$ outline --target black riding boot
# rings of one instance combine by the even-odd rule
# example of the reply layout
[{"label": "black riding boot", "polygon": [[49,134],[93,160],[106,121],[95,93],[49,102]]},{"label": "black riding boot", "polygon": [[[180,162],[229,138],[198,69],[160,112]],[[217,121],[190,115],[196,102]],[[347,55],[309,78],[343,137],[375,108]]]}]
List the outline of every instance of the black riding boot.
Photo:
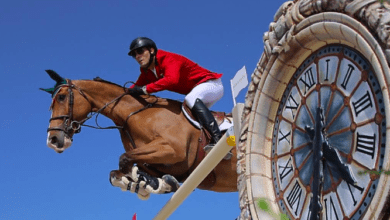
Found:
[{"label": "black riding boot", "polygon": [[202,126],[206,128],[206,130],[210,132],[211,136],[212,136],[210,145],[212,146],[216,144],[219,140],[222,137],[221,132],[216,121],[214,117],[209,110],[205,105],[200,99],[196,99],[195,103],[192,109],[192,113],[196,116],[199,122]]}]

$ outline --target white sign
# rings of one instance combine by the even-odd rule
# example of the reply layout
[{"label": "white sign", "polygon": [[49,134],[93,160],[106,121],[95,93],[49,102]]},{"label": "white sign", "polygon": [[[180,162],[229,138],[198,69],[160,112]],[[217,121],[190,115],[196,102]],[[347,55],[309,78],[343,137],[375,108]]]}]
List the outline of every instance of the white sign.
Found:
[{"label": "white sign", "polygon": [[233,97],[234,105],[236,105],[236,103],[235,99],[238,95],[241,90],[245,88],[248,84],[248,80],[245,66],[239,70],[236,74],[232,80],[230,80],[231,84],[231,88]]}]

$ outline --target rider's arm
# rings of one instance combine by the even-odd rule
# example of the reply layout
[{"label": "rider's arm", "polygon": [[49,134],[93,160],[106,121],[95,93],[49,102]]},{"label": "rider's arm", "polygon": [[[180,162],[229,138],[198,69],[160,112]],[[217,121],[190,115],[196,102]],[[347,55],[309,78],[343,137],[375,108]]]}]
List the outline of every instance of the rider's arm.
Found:
[{"label": "rider's arm", "polygon": [[[146,90],[148,93],[152,93],[161,91],[166,90],[172,90],[177,86],[181,86],[177,84],[179,84],[179,80],[183,63],[179,60],[171,59],[167,59],[169,60],[163,61],[167,63],[166,64],[163,71],[164,76],[160,79],[152,83],[146,85]],[[160,74],[162,73],[157,73]]]},{"label": "rider's arm", "polygon": [[141,72],[140,76],[139,77],[136,82],[132,85],[131,84],[130,88],[134,88],[135,85],[143,87],[141,86],[144,86],[148,84],[147,76],[146,78],[146,72]]}]

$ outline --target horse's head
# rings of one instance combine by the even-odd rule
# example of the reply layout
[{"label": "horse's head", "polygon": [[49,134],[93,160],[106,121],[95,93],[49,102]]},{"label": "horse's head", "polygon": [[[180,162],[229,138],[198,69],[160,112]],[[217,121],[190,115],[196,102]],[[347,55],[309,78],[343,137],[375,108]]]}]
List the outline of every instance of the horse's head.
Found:
[{"label": "horse's head", "polygon": [[66,149],[71,146],[73,134],[80,132],[81,124],[86,120],[87,116],[91,109],[91,105],[86,96],[82,91],[82,90],[74,85],[71,80],[62,78],[55,72],[51,70],[45,70],[56,83],[54,87],[49,89],[40,89],[52,94],[52,103],[50,109],[52,113],[50,120],[49,128],[47,130],[48,134],[47,141],[47,145],[58,153],[62,153]]}]

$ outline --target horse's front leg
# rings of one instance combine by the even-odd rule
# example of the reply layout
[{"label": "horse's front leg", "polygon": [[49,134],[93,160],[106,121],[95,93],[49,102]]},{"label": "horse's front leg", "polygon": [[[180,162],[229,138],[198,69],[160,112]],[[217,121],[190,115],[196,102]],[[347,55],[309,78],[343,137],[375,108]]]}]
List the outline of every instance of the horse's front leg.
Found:
[{"label": "horse's front leg", "polygon": [[135,164],[145,164],[143,163],[152,164],[173,164],[184,161],[186,157],[186,153],[185,148],[175,149],[169,144],[169,142],[162,138],[158,138],[147,144],[140,147],[127,152],[121,155],[119,162],[119,170],[134,181],[141,184],[146,183],[145,187],[148,192],[159,194],[164,193],[175,191],[178,189],[179,185],[178,181],[174,177],[170,175],[165,175],[161,178],[154,177],[147,173],[139,170],[137,166],[132,166]]},{"label": "horse's front leg", "polygon": [[122,191],[129,191],[133,193],[136,193],[138,197],[142,200],[147,200],[150,196],[150,192],[147,192],[144,186],[146,184],[142,184],[132,181],[132,179],[128,177],[124,174],[118,170],[114,170],[110,172],[110,177],[109,182],[110,180],[111,185],[121,188]]},{"label": "horse's front leg", "polygon": [[124,173],[129,173],[130,169],[131,169],[133,164],[145,164],[143,163],[152,164],[169,164],[171,165],[180,162],[184,161],[186,158],[186,150],[184,147],[180,148],[173,148],[168,141],[162,138],[158,138],[147,144],[140,147],[127,152],[121,155],[119,163],[119,169]]},{"label": "horse's front leg", "polygon": [[173,176],[169,175],[165,175],[161,178],[153,177],[144,172],[139,170],[137,166],[133,166],[131,171],[127,174],[123,174],[121,171],[117,170],[111,171],[110,176],[110,181],[113,186],[119,187],[124,191],[130,190],[129,191],[137,194],[140,199],[145,200],[149,198],[150,193],[159,194],[165,193],[174,192],[180,187],[179,183]]}]

